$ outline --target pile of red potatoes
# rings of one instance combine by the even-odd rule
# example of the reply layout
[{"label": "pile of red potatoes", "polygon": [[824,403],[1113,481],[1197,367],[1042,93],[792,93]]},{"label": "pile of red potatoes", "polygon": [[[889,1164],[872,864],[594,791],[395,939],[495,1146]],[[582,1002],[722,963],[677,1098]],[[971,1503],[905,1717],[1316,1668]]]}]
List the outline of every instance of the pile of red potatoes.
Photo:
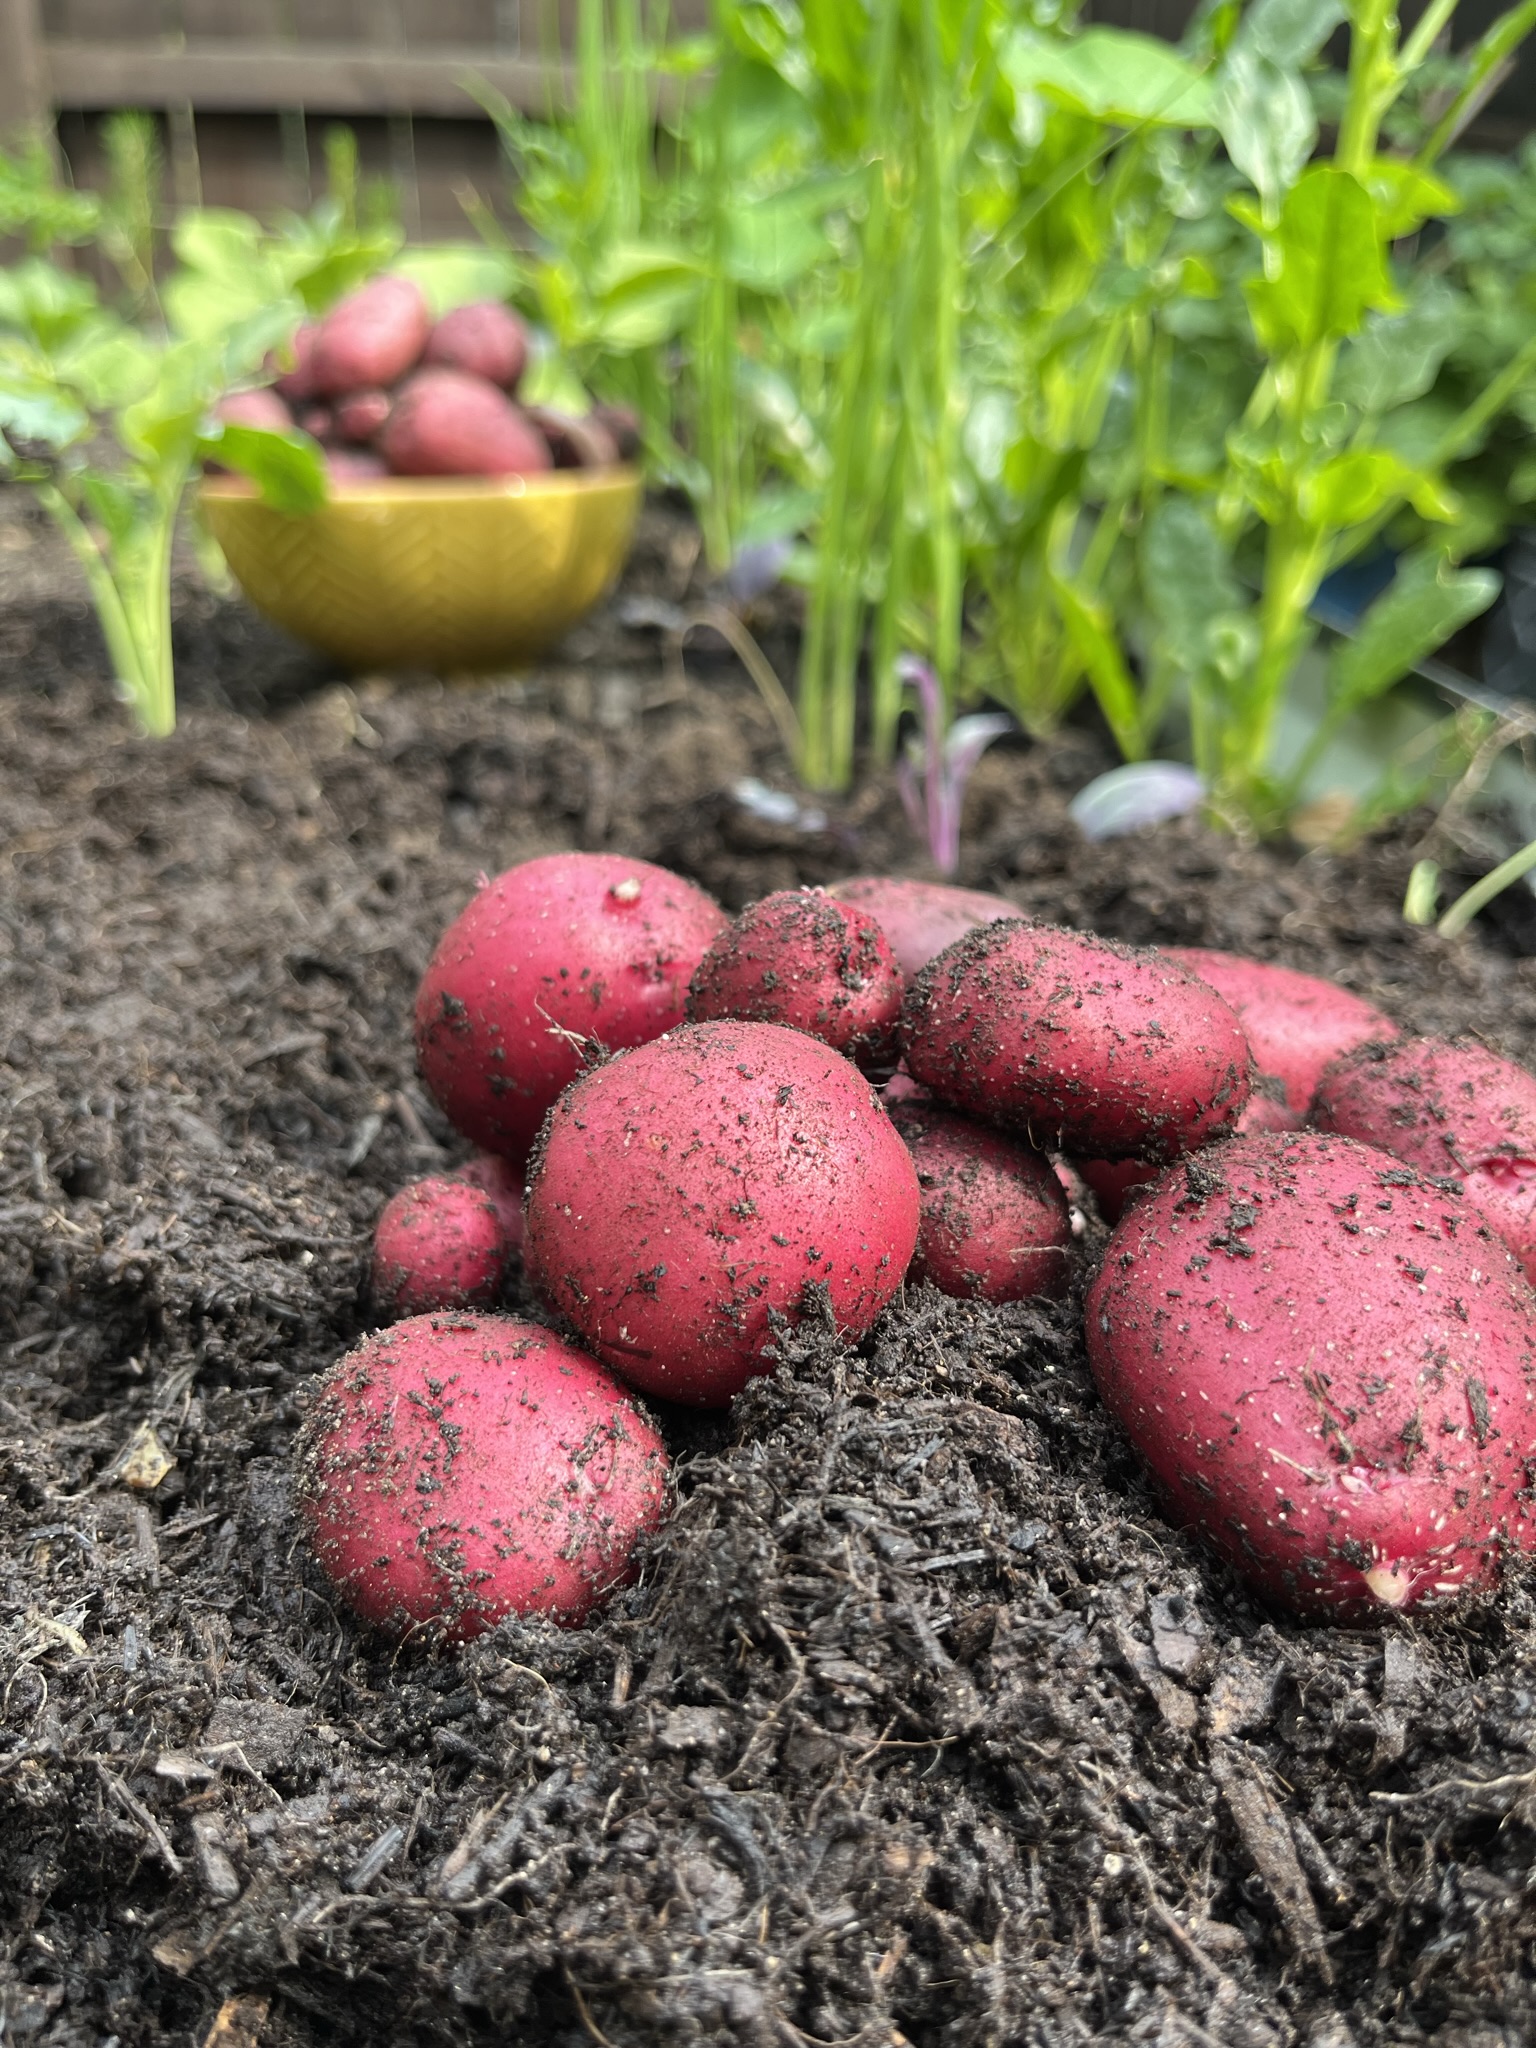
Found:
[{"label": "pile of red potatoes", "polygon": [[513,310],[494,300],[461,305],[434,321],[420,286],[410,279],[384,274],[342,299],[321,320],[298,329],[291,368],[273,371],[272,383],[221,399],[215,415],[225,423],[292,432],[295,425],[321,443],[330,477],[350,482],[389,475],[491,477],[540,474],[555,468],[602,468],[636,452],[635,420],[621,408],[598,408],[580,417],[517,402],[517,392],[530,358],[528,332]]},{"label": "pile of red potatoes", "polygon": [[[1450,1600],[1495,1582],[1505,1550],[1536,1544],[1530,1489],[1536,1413],[1536,1079],[1478,1045],[1405,1038],[1382,1012],[1333,984],[1218,952],[1135,949],[1027,920],[1001,898],[881,877],[768,896],[732,920],[688,880],[646,863],[593,853],[537,858],[486,882],[441,940],[416,997],[416,1046],[422,1079],[477,1156],[395,1195],[378,1220],[372,1282],[382,1327],[325,1376],[301,1434],[301,1500],[319,1560],[358,1613],[386,1628],[464,1638],[515,1611],[576,1623],[631,1573],[637,1546],[668,1508],[667,1450],[643,1399],[718,1408],[773,1364],[774,1329],[818,1306],[855,1342],[909,1281],[989,1302],[1082,1296],[1094,1379],[1178,1520],[1199,1530],[1256,1589],[1295,1612],[1344,1620]],[[557,1329],[495,1312],[515,1256]],[[1074,1288],[1085,1244],[1102,1252],[1097,1273]],[[1085,1226],[1095,1204],[1112,1235]]]}]

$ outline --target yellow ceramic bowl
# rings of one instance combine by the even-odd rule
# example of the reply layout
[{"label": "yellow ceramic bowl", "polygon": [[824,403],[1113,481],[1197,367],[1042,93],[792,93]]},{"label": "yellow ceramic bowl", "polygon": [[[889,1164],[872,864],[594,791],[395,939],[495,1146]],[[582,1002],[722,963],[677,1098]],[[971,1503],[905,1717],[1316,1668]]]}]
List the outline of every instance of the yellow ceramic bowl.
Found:
[{"label": "yellow ceramic bowl", "polygon": [[562,471],[526,478],[394,478],[336,484],[328,501],[312,514],[293,517],[265,504],[244,479],[208,478],[201,486],[202,509],[237,581],[255,607],[275,623],[352,667],[487,672],[514,665],[547,647],[599,599],[621,571],[632,537],[642,491],[637,471],[619,466],[599,472]]}]

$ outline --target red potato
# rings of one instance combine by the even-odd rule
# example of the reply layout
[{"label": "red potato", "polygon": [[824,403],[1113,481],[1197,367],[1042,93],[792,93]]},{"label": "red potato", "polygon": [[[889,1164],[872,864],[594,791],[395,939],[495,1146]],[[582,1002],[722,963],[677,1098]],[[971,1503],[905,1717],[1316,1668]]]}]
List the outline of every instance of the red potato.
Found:
[{"label": "red potato", "polygon": [[472,373],[510,392],[515,391],[529,357],[527,331],[519,317],[500,301],[483,301],[454,308],[437,321],[427,340],[423,359],[425,364]]},{"label": "red potato", "polygon": [[634,1547],[664,1519],[668,1458],[653,1424],[602,1366],[542,1328],[513,1318],[462,1314],[415,1317],[369,1337],[325,1375],[299,1435],[297,1502],[315,1553],[333,1583],[362,1618],[396,1634],[422,1628],[458,1642],[480,1634],[508,1615],[544,1614],[565,1625],[580,1624],[614,1588],[632,1579]]},{"label": "red potato", "polygon": [[333,480],[341,482],[356,482],[376,480],[390,474],[382,458],[367,449],[332,447],[324,449],[324,458],[327,475]]},{"label": "red potato", "polygon": [[854,877],[832,884],[829,893],[839,900],[852,904],[874,917],[886,935],[903,975],[911,979],[935,956],[972,929],[1004,919],[1020,919],[1024,914],[1006,899],[948,885],[879,877]]},{"label": "red potato", "polygon": [[528,420],[497,387],[483,379],[448,369],[427,369],[410,378],[400,392],[377,444],[394,474],[488,476],[542,474],[553,466],[548,446]]},{"label": "red potato", "polygon": [[640,453],[642,444],[641,428],[638,414],[632,408],[611,404],[599,404],[593,408],[592,419],[601,425],[613,440],[620,460],[628,462]]},{"label": "red potato", "polygon": [[334,431],[345,441],[361,445],[369,444],[381,433],[391,414],[393,401],[389,393],[381,389],[366,389],[347,394],[337,400],[334,409]]},{"label": "red potato", "polygon": [[1334,1063],[1323,1073],[1312,1109],[1316,1125],[1380,1147],[1429,1175],[1453,1178],[1465,1197],[1510,1249],[1530,1279],[1536,1282],[1536,1078],[1475,1042],[1415,1038],[1363,1045]]},{"label": "red potato", "polygon": [[611,1051],[642,1044],[682,1021],[689,979],[726,920],[718,906],[692,883],[651,864],[609,855],[570,852],[530,860],[485,884],[441,939],[418,992],[415,1013],[417,1064],[427,1087],[457,1129],[479,1146],[522,1164],[550,1105],[582,1069],[591,1040]]},{"label": "red potato", "polygon": [[293,415],[276,390],[268,387],[226,394],[213,407],[214,418],[221,424],[243,426],[290,434],[294,427]]},{"label": "red potato", "polygon": [[[274,388],[291,406],[311,401],[317,395],[312,376],[313,351],[319,328],[318,323],[305,323],[295,333],[292,344],[293,366],[274,377]],[[268,356],[268,365],[275,368],[275,358]]]},{"label": "red potato", "polygon": [[1159,949],[1218,991],[1237,1014],[1248,1037],[1259,1077],[1274,1076],[1280,1083],[1284,1102],[1293,1114],[1290,1124],[1281,1122],[1278,1107],[1265,1111],[1264,1129],[1298,1128],[1305,1117],[1322,1071],[1329,1062],[1361,1042],[1396,1036],[1398,1027],[1384,1013],[1360,997],[1328,981],[1270,963],[1261,963],[1223,952],[1201,948],[1171,947]]},{"label": "red potato", "polygon": [[1501,1541],[1526,1539],[1519,1498],[1536,1438],[1536,1300],[1496,1238],[1466,1205],[1384,1153],[1337,1137],[1307,1133],[1239,1138],[1174,1170],[1135,1206],[1113,1238],[1086,1305],[1089,1358],[1101,1394],[1183,1519],[1196,1527],[1254,1584],[1291,1608],[1344,1621],[1445,1599],[1495,1578]]},{"label": "red potato", "polygon": [[558,469],[591,469],[614,465],[620,460],[617,442],[604,425],[593,416],[580,417],[559,412],[546,407],[528,407],[527,416],[543,437],[550,450],[553,464]]},{"label": "red potato", "polygon": [[298,417],[298,424],[303,432],[322,442],[331,439],[335,431],[335,417],[331,408],[321,404],[311,404],[300,409]]},{"label": "red potato", "polygon": [[1027,1131],[1035,1144],[1089,1157],[1167,1159],[1232,1130],[1250,1097],[1252,1057],[1236,1015],[1212,989],[1158,954],[1123,947],[1070,930],[1013,921],[979,927],[928,963],[909,991],[902,1029],[904,1065],[940,1101],[989,1123]]},{"label": "red potato", "polygon": [[905,985],[886,938],[873,917],[816,889],[778,891],[750,906],[714,940],[691,980],[687,1008],[690,1023],[734,1019],[781,1024],[817,1037],[863,1067],[889,1069],[893,1064]]},{"label": "red potato", "polygon": [[385,275],[376,278],[339,301],[322,319],[308,353],[306,368],[312,394],[324,400],[369,387],[390,387],[409,373],[420,360],[431,328],[430,312],[420,288],[408,279]]},{"label": "red potato", "polygon": [[811,1286],[824,1287],[838,1328],[854,1337],[866,1331],[900,1286],[917,1241],[920,1200],[913,1162],[870,1086],[849,1062],[810,1036],[775,1025],[748,1022],[689,1025],[582,1075],[555,1104],[532,1168],[526,1214],[525,1266],[534,1284],[600,1357],[641,1391],[698,1407],[724,1406],[753,1376],[769,1370],[770,1312],[798,1316]]},{"label": "red potato", "polygon": [[371,1274],[372,1295],[381,1313],[391,1317],[412,1316],[432,1311],[492,1307],[498,1299],[511,1248],[496,1204],[483,1189],[443,1176],[429,1176],[398,1192],[385,1206],[375,1228]]},{"label": "red potato", "polygon": [[482,1151],[448,1177],[463,1182],[485,1194],[494,1205],[510,1250],[520,1250],[523,1243],[525,1178],[524,1170],[508,1159]]},{"label": "red potato", "polygon": [[905,1100],[889,1108],[890,1118],[912,1155],[920,1189],[920,1227],[910,1277],[927,1280],[947,1295],[1003,1303],[1035,1297],[1062,1298],[1070,1280],[1073,1233],[1067,1196],[1048,1159],[1031,1146],[931,1104]]},{"label": "red potato", "polygon": [[[1072,1163],[1092,1192],[1103,1221],[1112,1226],[1118,1223],[1139,1192],[1156,1184],[1166,1170],[1166,1163],[1130,1158],[1126,1159],[1078,1159]],[[1274,1075],[1256,1074],[1252,1093],[1234,1128],[1236,1134],[1291,1131],[1301,1127],[1301,1120],[1288,1106],[1284,1082]]]}]

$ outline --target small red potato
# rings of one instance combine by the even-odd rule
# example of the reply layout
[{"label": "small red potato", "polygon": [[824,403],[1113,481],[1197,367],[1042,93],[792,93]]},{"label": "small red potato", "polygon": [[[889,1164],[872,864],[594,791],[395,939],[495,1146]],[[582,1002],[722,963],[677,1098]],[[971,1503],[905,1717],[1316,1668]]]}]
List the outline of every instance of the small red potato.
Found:
[{"label": "small red potato", "polygon": [[422,1628],[453,1642],[471,1639],[509,1615],[543,1614],[564,1625],[580,1625],[613,1589],[631,1579],[636,1543],[664,1519],[668,1457],[651,1422],[606,1370],[544,1328],[507,1317],[463,1314],[414,1317],[369,1337],[325,1375],[299,1435],[297,1499],[315,1555],[336,1587],[361,1617],[397,1635]]},{"label": "small red potato", "polygon": [[1248,1580],[1290,1608],[1346,1621],[1445,1599],[1496,1577],[1500,1541],[1524,1538],[1519,1498],[1536,1438],[1536,1300],[1498,1240],[1467,1205],[1383,1152],[1337,1137],[1304,1132],[1241,1137],[1184,1162],[1133,1207],[1112,1239],[1087,1303],[1088,1356],[1100,1391],[1182,1519],[1200,1529]]},{"label": "small red potato", "polygon": [[882,877],[854,877],[834,883],[828,892],[839,900],[857,906],[875,919],[885,933],[903,975],[911,980],[932,958],[976,927],[1007,919],[1022,919],[1023,913],[1006,899],[949,885]]},{"label": "small red potato", "polygon": [[372,1295],[381,1314],[394,1318],[442,1310],[493,1307],[498,1299],[511,1248],[496,1202],[481,1188],[444,1176],[429,1176],[401,1190],[384,1206],[375,1228],[371,1275]]},{"label": "small red potato", "polygon": [[509,1251],[520,1251],[523,1242],[524,1216],[525,1170],[510,1160],[491,1153],[477,1152],[473,1158],[448,1176],[452,1180],[463,1182],[485,1194],[493,1204],[505,1235]]},{"label": "small red potato", "polygon": [[983,1121],[1026,1131],[1039,1146],[1092,1157],[1168,1159],[1233,1129],[1249,1098],[1251,1057],[1236,1014],[1213,990],[1161,955],[1120,946],[1067,929],[1013,921],[979,927],[928,963],[909,991],[902,1029],[904,1065],[938,1100]]},{"label": "small red potato", "polygon": [[946,1295],[1003,1303],[1035,1297],[1062,1298],[1068,1286],[1073,1235],[1067,1195],[1046,1157],[1025,1143],[933,1105],[906,1100],[889,1108],[891,1120],[914,1158],[920,1193],[920,1227],[910,1277],[929,1281]]},{"label": "small red potato", "polygon": [[689,979],[727,919],[717,905],[693,884],[655,865],[604,854],[571,853],[544,856],[521,864],[484,885],[441,939],[418,992],[415,1015],[417,1061],[423,1080],[453,1125],[480,1147],[522,1164],[555,1097],[580,1073],[592,1042],[610,1051],[642,1044],[682,1021]]},{"label": "small red potato", "polygon": [[365,445],[372,443],[385,426],[390,416],[393,403],[389,393],[381,389],[369,389],[346,394],[337,400],[334,409],[334,430],[340,438],[350,443]]},{"label": "small red potato", "polygon": [[[1397,1036],[1397,1026],[1383,1012],[1353,993],[1323,979],[1216,950],[1186,947],[1159,949],[1216,990],[1236,1012],[1248,1038],[1259,1077],[1273,1076],[1282,1084],[1283,1100],[1293,1114],[1290,1125],[1281,1123],[1277,1101],[1261,1128],[1297,1128],[1305,1118],[1324,1066],[1359,1043]],[[1265,1092],[1260,1078],[1255,1095]]]},{"label": "small red potato", "polygon": [[513,393],[526,367],[528,352],[527,332],[520,318],[505,305],[494,300],[457,306],[436,322],[426,343],[423,360],[428,365],[467,372]]},{"label": "small red potato", "polygon": [[[296,406],[313,400],[317,395],[312,373],[314,345],[319,331],[319,322],[302,324],[295,333],[291,346],[293,361],[292,367],[276,375],[273,388],[291,405]],[[269,370],[276,367],[275,358],[271,355],[267,359]]]},{"label": "small red potato", "polygon": [[1531,1279],[1536,1283],[1536,1078],[1475,1042],[1416,1038],[1364,1044],[1331,1065],[1323,1074],[1312,1108],[1317,1126],[1373,1144],[1431,1175],[1454,1179],[1466,1200],[1500,1236]]},{"label": "small red potato", "polygon": [[688,1025],[582,1075],[555,1104],[532,1167],[526,1214],[525,1263],[534,1284],[600,1357],[640,1390],[691,1406],[722,1407],[754,1376],[769,1370],[770,1312],[798,1316],[812,1284],[825,1289],[838,1329],[856,1336],[867,1330],[901,1285],[917,1241],[919,1213],[917,1176],[910,1156],[868,1083],[849,1062],[812,1037],[776,1025],[748,1022]]},{"label": "small red potato", "polygon": [[377,277],[338,302],[322,319],[308,353],[307,372],[313,396],[332,399],[365,388],[392,386],[414,368],[422,356],[431,326],[430,312],[419,286],[407,279],[389,275]]},{"label": "small red potato", "polygon": [[691,980],[687,1009],[690,1023],[734,1019],[780,1024],[811,1034],[866,1068],[889,1069],[894,1063],[904,984],[886,938],[874,918],[815,889],[778,891],[750,906],[714,940]]},{"label": "small red potato", "polygon": [[401,390],[377,444],[393,472],[400,475],[494,476],[548,472],[553,464],[544,439],[499,388],[480,378],[449,369],[427,369],[412,377]]},{"label": "small red potato", "polygon": [[322,404],[311,404],[300,409],[297,422],[302,431],[318,441],[326,441],[334,437],[335,427],[334,413],[330,407]]},{"label": "small red potato", "polygon": [[593,416],[583,417],[562,413],[546,407],[528,407],[526,416],[542,435],[549,448],[555,469],[588,469],[612,466],[620,460],[617,442],[604,425]]},{"label": "small red potato", "polygon": [[[1166,1163],[1131,1158],[1114,1160],[1082,1158],[1072,1162],[1092,1192],[1101,1217],[1109,1225],[1117,1224],[1140,1190],[1155,1184],[1166,1170]],[[1256,1074],[1252,1093],[1234,1128],[1237,1134],[1292,1131],[1301,1127],[1301,1119],[1288,1106],[1284,1083],[1275,1075]]]},{"label": "small red potato", "polygon": [[390,474],[382,458],[368,449],[333,447],[324,449],[325,468],[329,479],[340,482],[358,482],[376,480]]},{"label": "small red potato", "polygon": [[213,409],[215,419],[222,424],[244,426],[283,433],[292,433],[295,419],[286,403],[274,388],[265,387],[227,394],[217,402]]}]

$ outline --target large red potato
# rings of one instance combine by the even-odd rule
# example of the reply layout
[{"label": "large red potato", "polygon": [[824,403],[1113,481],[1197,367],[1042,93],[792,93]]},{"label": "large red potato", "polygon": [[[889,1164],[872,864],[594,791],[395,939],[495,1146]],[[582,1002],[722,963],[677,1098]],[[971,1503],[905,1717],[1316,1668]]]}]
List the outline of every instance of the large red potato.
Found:
[{"label": "large red potato", "polygon": [[930,962],[910,989],[902,1029],[904,1066],[942,1102],[984,1121],[1026,1131],[1036,1145],[1091,1157],[1167,1159],[1233,1129],[1250,1096],[1251,1062],[1247,1041],[1233,1011],[1212,989],[1166,958],[1060,928],[1009,922],[979,927]]},{"label": "large red potato", "polygon": [[1322,1076],[1312,1110],[1316,1125],[1378,1146],[1430,1175],[1449,1177],[1513,1252],[1529,1278],[1536,1282],[1536,1078],[1473,1041],[1449,1042],[1420,1038],[1363,1045],[1331,1065]]},{"label": "large red potato", "polygon": [[230,393],[219,399],[214,408],[214,417],[221,424],[250,427],[275,432],[292,434],[295,424],[291,411],[277,391],[269,387]]},{"label": "large red potato", "polygon": [[1522,1537],[1520,1493],[1536,1441],[1536,1300],[1495,1236],[1464,1203],[1380,1150],[1308,1132],[1239,1138],[1186,1161],[1133,1207],[1111,1241],[1086,1305],[1089,1357],[1100,1391],[1182,1519],[1199,1528],[1253,1584],[1291,1608],[1344,1620],[1446,1599],[1496,1577],[1501,1539]]},{"label": "large red potato", "polygon": [[689,980],[726,918],[717,905],[693,884],[655,865],[604,854],[571,853],[544,856],[521,864],[485,884],[441,939],[418,992],[415,1014],[417,1060],[424,1082],[455,1127],[479,1146],[521,1163],[558,1093],[581,1071],[591,1040],[611,1051],[644,1043],[681,1022]]},{"label": "large red potato", "polygon": [[389,387],[407,374],[421,358],[432,322],[421,288],[410,280],[388,275],[376,278],[339,301],[320,321],[301,365],[311,395],[322,398],[338,397],[368,387]]},{"label": "large red potato", "polygon": [[1267,1110],[1263,1128],[1282,1129],[1279,1093],[1291,1115],[1288,1126],[1300,1127],[1325,1065],[1358,1044],[1396,1035],[1397,1025],[1374,1005],[1333,983],[1270,963],[1262,963],[1215,950],[1185,947],[1159,949],[1218,991],[1238,1015],[1249,1041],[1259,1076],[1277,1078],[1282,1090],[1270,1092],[1274,1107]]},{"label": "large red potato", "polygon": [[812,1034],[865,1068],[893,1066],[905,984],[885,936],[873,917],[816,889],[777,891],[745,909],[712,943],[691,980],[687,1011],[689,1022],[733,1019],[777,1023]]},{"label": "large red potato", "polygon": [[380,1313],[394,1318],[434,1311],[493,1307],[498,1299],[512,1247],[495,1201],[484,1189],[447,1176],[429,1176],[401,1190],[386,1204],[375,1227],[371,1269],[371,1291]]},{"label": "large red potato", "polygon": [[920,1228],[910,1277],[928,1280],[944,1294],[1001,1303],[1041,1296],[1059,1300],[1070,1280],[1073,1235],[1066,1193],[1046,1157],[1021,1141],[926,1102],[897,1100],[887,1111],[914,1160],[920,1192]]},{"label": "large red potato", "polygon": [[812,1037],[776,1025],[719,1023],[689,1026],[585,1073],[556,1103],[533,1164],[526,1211],[524,1264],[536,1287],[602,1359],[644,1392],[691,1405],[722,1406],[769,1365],[770,1311],[797,1316],[811,1284],[824,1288],[839,1329],[856,1336],[866,1330],[899,1289],[918,1232],[918,1184],[911,1158],[869,1085],[850,1063]]},{"label": "large red potato", "polygon": [[518,316],[501,302],[483,301],[456,307],[436,322],[426,343],[424,361],[429,365],[459,370],[479,376],[509,392],[515,390],[527,362],[528,348],[527,332]]},{"label": "large red potato", "polygon": [[664,1517],[668,1460],[655,1427],[605,1369],[546,1330],[511,1317],[467,1315],[418,1316],[369,1337],[325,1375],[299,1436],[298,1504],[317,1558],[337,1588],[361,1617],[397,1634],[423,1628],[453,1641],[472,1638],[510,1614],[544,1614],[567,1626],[581,1623],[612,1589],[632,1576],[635,1544]]},{"label": "large red potato", "polygon": [[548,446],[530,422],[497,387],[483,379],[453,370],[432,368],[420,371],[403,386],[376,443],[394,473],[401,475],[500,476],[547,472],[553,464]]},{"label": "large red potato", "polygon": [[914,977],[933,957],[971,930],[1001,920],[1022,918],[1023,912],[1003,898],[950,885],[883,877],[852,877],[833,884],[829,894],[872,915],[885,933],[904,977]]}]

